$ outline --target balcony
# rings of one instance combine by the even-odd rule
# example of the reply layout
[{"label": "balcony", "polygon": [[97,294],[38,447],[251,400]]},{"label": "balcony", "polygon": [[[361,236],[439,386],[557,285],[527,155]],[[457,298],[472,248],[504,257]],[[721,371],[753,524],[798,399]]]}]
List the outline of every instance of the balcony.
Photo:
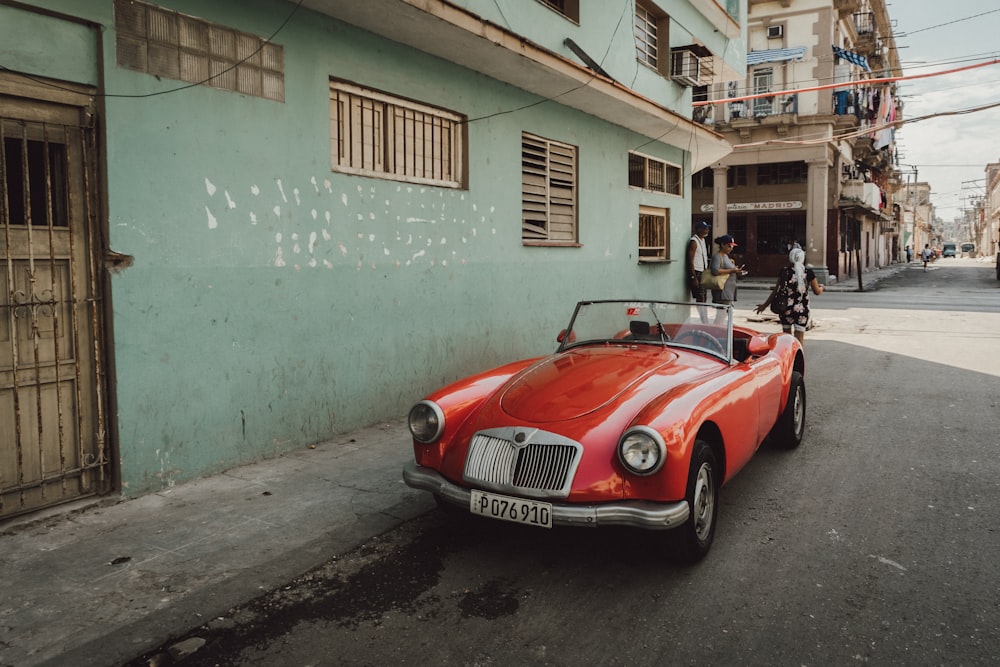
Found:
[{"label": "balcony", "polygon": [[834,0],[833,4],[841,18],[851,13],[856,12],[861,8],[861,0]]},{"label": "balcony", "polygon": [[882,191],[876,184],[855,179],[851,179],[842,183],[840,195],[840,203],[842,207],[849,206],[861,206],[876,211],[881,210],[882,200]]},{"label": "balcony", "polygon": [[798,113],[798,94],[784,95],[779,98],[773,96],[728,103],[725,110],[726,117],[724,122],[731,122],[737,120],[754,119],[758,120],[773,116]]}]

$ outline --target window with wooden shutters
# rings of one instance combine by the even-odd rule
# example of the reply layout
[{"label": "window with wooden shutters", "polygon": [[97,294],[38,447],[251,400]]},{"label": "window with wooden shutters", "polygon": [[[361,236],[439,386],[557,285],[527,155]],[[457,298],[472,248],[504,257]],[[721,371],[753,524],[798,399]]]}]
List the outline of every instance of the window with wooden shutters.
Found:
[{"label": "window with wooden shutters", "polygon": [[526,133],[522,134],[522,241],[526,243],[578,243],[577,209],[577,151],[576,147]]},{"label": "window with wooden shutters", "polygon": [[629,170],[629,185],[638,188],[655,192],[677,195],[682,195],[681,180],[681,169],[664,161],[634,153],[630,153],[628,166]]},{"label": "window with wooden shutters", "polygon": [[342,172],[388,179],[457,188],[462,187],[464,182],[463,164],[464,116],[342,82],[330,82],[331,113],[331,158],[333,170]]},{"label": "window with wooden shutters", "polygon": [[639,239],[638,252],[639,262],[647,262],[666,261],[669,257],[669,209],[641,206],[639,212]]}]

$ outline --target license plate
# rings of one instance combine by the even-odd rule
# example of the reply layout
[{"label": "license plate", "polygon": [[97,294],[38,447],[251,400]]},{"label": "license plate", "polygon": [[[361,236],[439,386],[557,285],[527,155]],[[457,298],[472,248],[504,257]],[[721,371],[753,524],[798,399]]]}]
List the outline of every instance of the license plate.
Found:
[{"label": "license plate", "polygon": [[518,523],[548,528],[552,528],[552,507],[551,503],[516,498],[475,490],[471,490],[470,511],[475,514],[497,519]]}]

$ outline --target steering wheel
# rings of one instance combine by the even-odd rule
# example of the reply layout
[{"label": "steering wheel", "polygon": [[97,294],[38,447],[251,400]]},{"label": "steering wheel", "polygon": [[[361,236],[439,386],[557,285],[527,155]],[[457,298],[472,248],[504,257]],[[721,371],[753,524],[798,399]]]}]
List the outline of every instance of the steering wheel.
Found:
[{"label": "steering wheel", "polygon": [[689,329],[680,333],[674,340],[674,342],[681,343],[686,343],[698,347],[707,348],[708,350],[721,356],[726,356],[726,352],[719,340],[705,331],[698,329]]}]

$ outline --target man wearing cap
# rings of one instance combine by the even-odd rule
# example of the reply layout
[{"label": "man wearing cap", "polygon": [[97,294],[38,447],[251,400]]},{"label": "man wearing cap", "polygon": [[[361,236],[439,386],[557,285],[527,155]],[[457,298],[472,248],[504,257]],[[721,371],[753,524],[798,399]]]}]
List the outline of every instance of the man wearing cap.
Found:
[{"label": "man wearing cap", "polygon": [[[701,285],[701,276],[703,271],[709,267],[709,258],[705,240],[709,234],[711,227],[707,221],[702,220],[696,224],[695,233],[688,242],[686,256],[686,265],[689,289],[692,298],[699,303],[705,303],[707,299],[706,288]],[[707,312],[700,312],[703,321],[707,321]]]}]

